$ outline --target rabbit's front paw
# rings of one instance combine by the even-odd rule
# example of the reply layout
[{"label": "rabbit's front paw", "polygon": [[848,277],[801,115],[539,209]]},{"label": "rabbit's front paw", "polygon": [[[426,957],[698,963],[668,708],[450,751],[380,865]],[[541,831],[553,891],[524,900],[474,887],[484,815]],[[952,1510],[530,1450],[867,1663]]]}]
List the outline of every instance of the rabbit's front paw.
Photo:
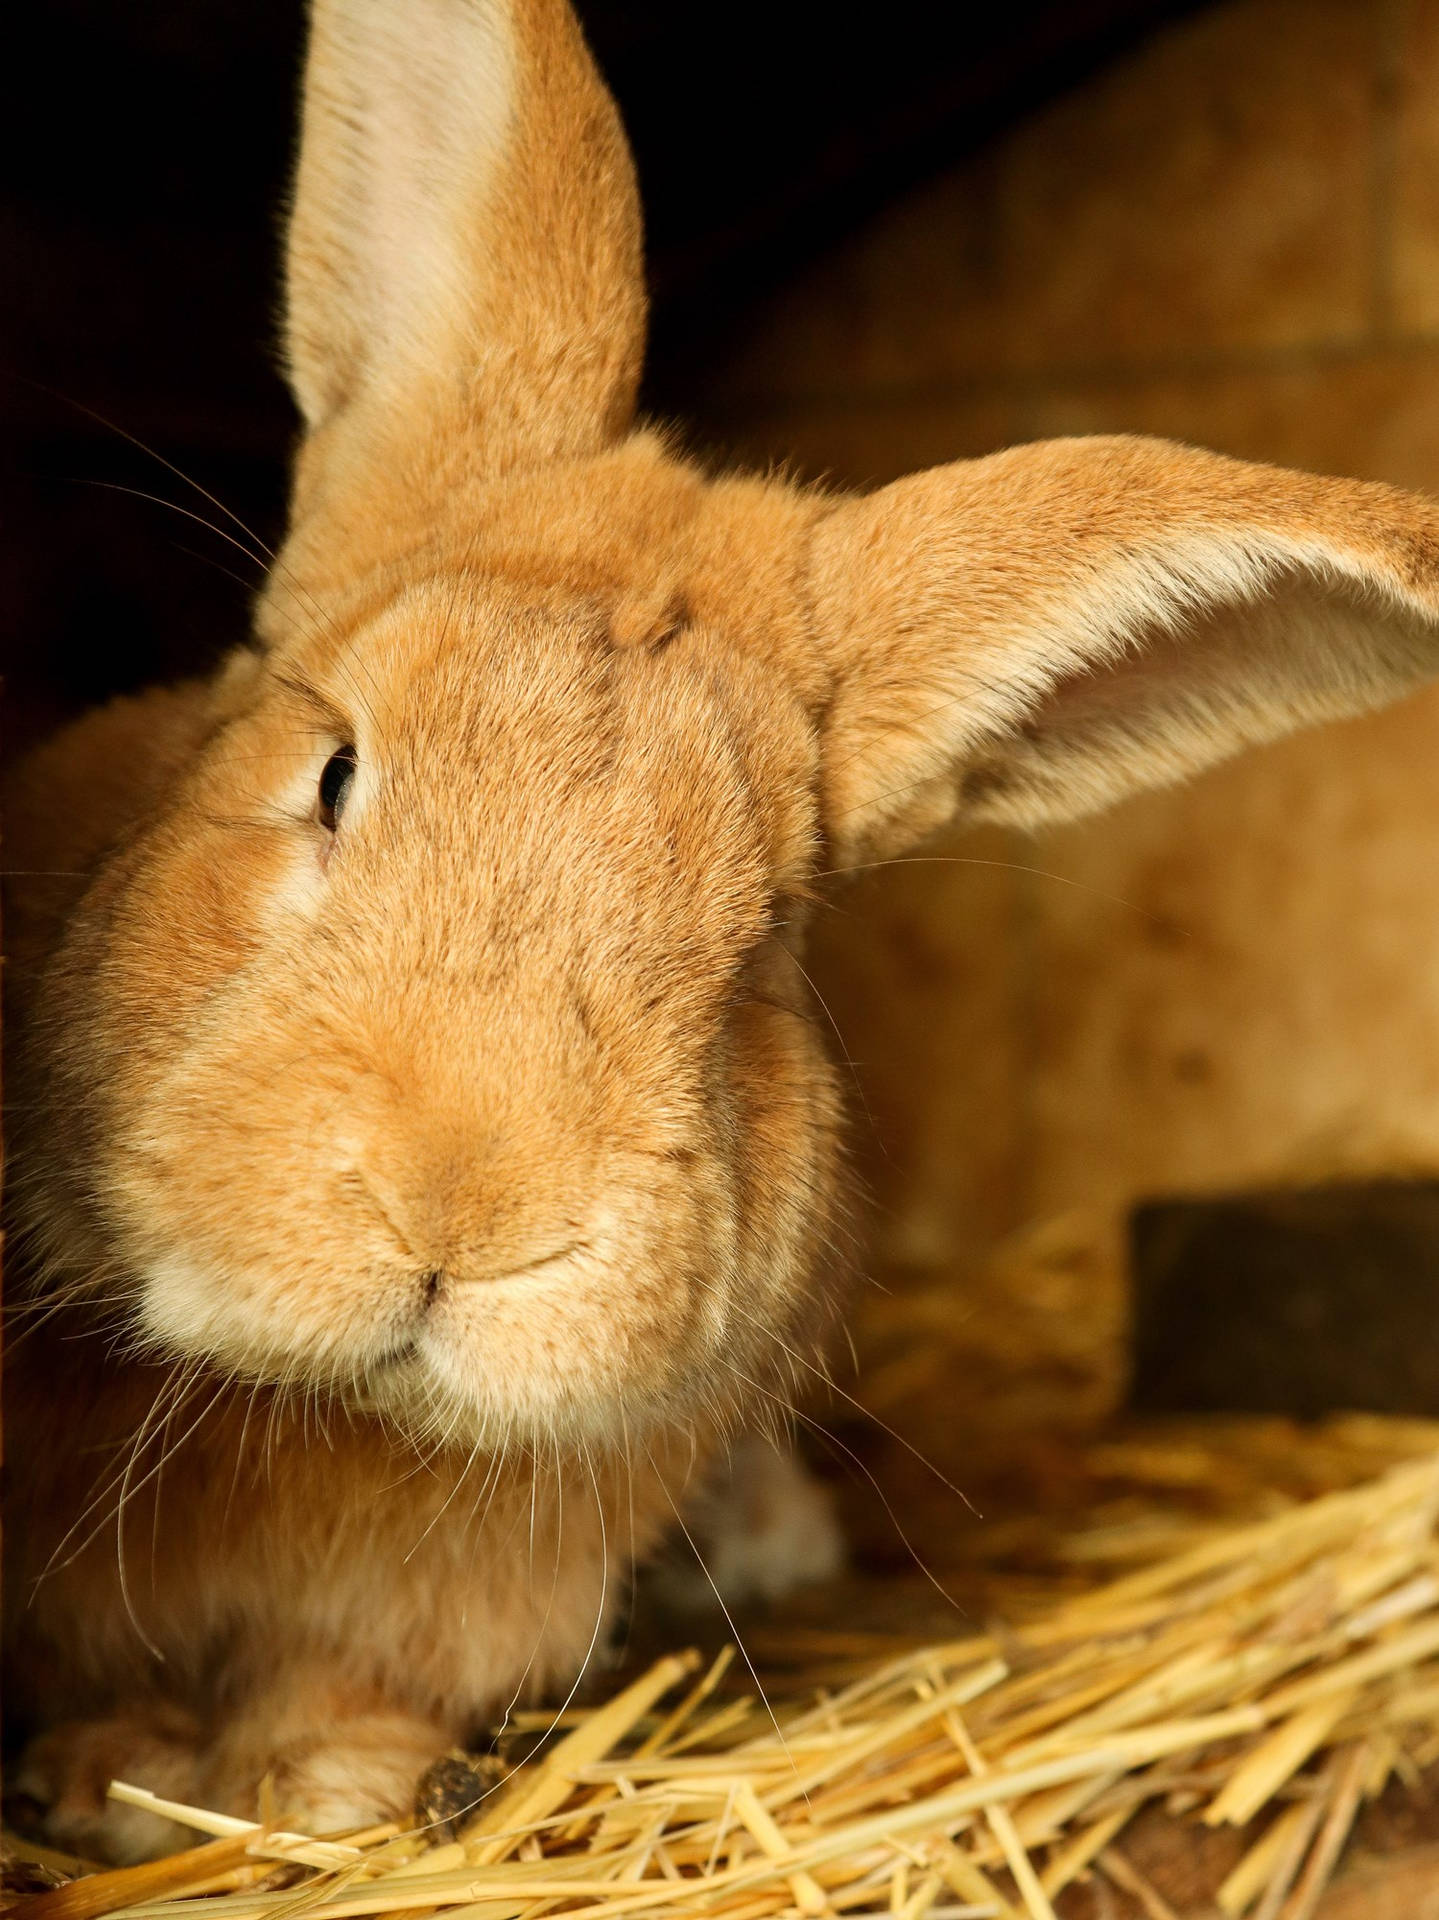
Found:
[{"label": "rabbit's front paw", "polygon": [[349,1715],[317,1714],[305,1732],[277,1726],[269,1735],[253,1716],[238,1723],[211,1752],[206,1769],[209,1803],[252,1817],[257,1809],[259,1784],[264,1780],[275,1819],[287,1828],[317,1835],[354,1831],[412,1815],[420,1776],[454,1745],[449,1732],[426,1719],[400,1710],[381,1709]]},{"label": "rabbit's front paw", "polygon": [[68,1852],[121,1865],[152,1859],[194,1844],[198,1836],[173,1822],[106,1797],[112,1779],[144,1787],[167,1799],[194,1801],[198,1727],[192,1716],[165,1704],[147,1704],[105,1719],[63,1722],[28,1743],[7,1785],[9,1793],[35,1805],[47,1840]]}]

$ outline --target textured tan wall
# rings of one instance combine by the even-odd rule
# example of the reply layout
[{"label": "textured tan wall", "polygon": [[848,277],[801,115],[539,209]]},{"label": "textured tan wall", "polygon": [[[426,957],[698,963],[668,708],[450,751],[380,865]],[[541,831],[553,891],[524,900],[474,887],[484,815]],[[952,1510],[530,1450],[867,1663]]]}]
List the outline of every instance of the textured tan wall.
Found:
[{"label": "textured tan wall", "polygon": [[[1051,879],[1003,865],[917,864],[876,874],[839,898],[822,940],[819,972],[869,1102],[857,1147],[878,1201],[876,1270],[935,1315],[935,1351],[954,1341],[976,1357],[976,1399],[1028,1404],[994,1355],[1034,1351],[1054,1402],[1087,1409],[1118,1387],[1113,1366],[1089,1367],[1086,1341],[1115,1354],[1124,1305],[1115,1231],[1133,1197],[1351,1169],[1439,1166],[1439,693],[1371,720],[1303,737],[1039,843],[991,836],[934,849],[942,856],[1044,869]],[[1231,0],[1182,24],[892,211],[788,290],[716,377],[711,430],[751,458],[793,457],[802,471],[862,482],[1044,434],[1120,429],[1175,435],[1242,455],[1439,490],[1439,0]],[[895,1406],[916,1386],[912,1352],[887,1384]],[[883,1357],[888,1307],[871,1314],[868,1343]]]}]

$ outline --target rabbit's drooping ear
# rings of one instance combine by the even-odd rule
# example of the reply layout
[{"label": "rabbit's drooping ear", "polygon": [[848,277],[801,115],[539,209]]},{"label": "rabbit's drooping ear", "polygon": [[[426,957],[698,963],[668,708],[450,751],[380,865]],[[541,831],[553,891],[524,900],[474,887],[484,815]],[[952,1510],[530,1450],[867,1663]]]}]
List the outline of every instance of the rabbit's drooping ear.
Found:
[{"label": "rabbit's drooping ear", "polygon": [[286,345],[291,386],[310,435],[358,414],[391,437],[408,414],[420,434],[435,403],[464,415],[474,455],[500,466],[591,453],[627,426],[633,407],[645,331],[640,218],[630,158],[618,117],[565,0],[314,0],[304,88],[301,142],[288,244]]},{"label": "rabbit's drooping ear", "polygon": [[1391,488],[1263,468],[1153,439],[1097,438],[1045,442],[915,476],[835,508],[815,528],[809,587],[818,637],[833,676],[825,739],[826,823],[838,865],[888,853],[950,819],[1032,826],[1082,815],[1137,789],[1168,782],[1301,724],[1370,709],[1439,673],[1439,506]]}]

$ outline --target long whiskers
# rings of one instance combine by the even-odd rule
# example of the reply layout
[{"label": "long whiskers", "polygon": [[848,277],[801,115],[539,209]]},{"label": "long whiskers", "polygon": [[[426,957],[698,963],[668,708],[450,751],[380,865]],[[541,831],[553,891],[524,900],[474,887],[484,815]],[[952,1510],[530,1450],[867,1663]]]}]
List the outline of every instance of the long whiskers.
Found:
[{"label": "long whiskers", "polygon": [[780,949],[797,969],[821,1008],[835,1037],[844,1063],[850,1074],[871,1132],[882,1154],[888,1156],[871,1111],[857,1065],[851,1057],[836,1018],[812,977],[792,949],[781,943]]},{"label": "long whiskers", "polygon": [[[1020,862],[975,856],[941,855],[911,855],[858,863],[819,871],[812,877],[817,881],[894,867],[918,865],[961,865],[1007,871],[1047,880],[1085,894],[1107,904],[1119,907],[1157,924],[1168,924],[1163,917],[1132,901],[1066,875]],[[1191,937],[1187,930],[1181,929],[1184,938]]]},{"label": "long whiskers", "polygon": [[[684,1519],[679,1505],[646,1445],[646,1454],[657,1482],[665,1495],[676,1522],[714,1595],[727,1624],[730,1634],[742,1657],[789,1764],[798,1780],[799,1770],[754,1662],[742,1639],[730,1609],[694,1537]],[[807,1806],[810,1797],[802,1790]]]},{"label": "long whiskers", "polygon": [[743,1318],[774,1341],[793,1363],[804,1368],[822,1382],[827,1390],[841,1398],[862,1417],[877,1427],[902,1448],[921,1466],[960,1500],[977,1519],[981,1517],[968,1496],[932,1461],[908,1439],[839,1385],[828,1372],[791,1346],[735,1300],[727,1304]]},{"label": "long whiskers", "polygon": [[226,543],[263,571],[266,563],[260,554],[253,551],[242,541],[203,515],[163,496],[127,483],[90,478],[79,480],[77,484],[130,497],[161,507],[202,527]]},{"label": "long whiskers", "polygon": [[[556,1524],[553,1574],[544,1614],[528,1659],[519,1677],[499,1723],[499,1731],[503,1731],[522,1696],[547,1634],[558,1591],[563,1539],[563,1488],[562,1465],[557,1441],[552,1441],[556,1490]],[[540,1457],[536,1450],[533,1460],[530,1509],[530,1573],[532,1581],[534,1534],[536,1511],[536,1490],[541,1469]],[[550,1733],[558,1723],[557,1715],[551,1724]]]},{"label": "long whiskers", "polygon": [[[208,502],[246,537],[242,540],[200,514],[158,494],[120,482],[86,479],[79,483],[127,495],[163,507],[194,522],[227,543],[264,574],[268,571],[291,599],[300,604],[317,631],[335,634],[334,624],[327,612],[260,534],[198,480],[130,432],[72,397],[55,395],[136,448]],[[361,709],[373,718],[369,705],[354,676],[351,666],[363,668],[362,662],[337,661],[337,665],[347,679]],[[373,692],[378,692],[371,676],[365,671]],[[293,621],[294,613],[285,608],[285,617]],[[248,584],[232,573],[244,588]]]},{"label": "long whiskers", "polygon": [[212,505],[270,558],[274,557],[273,551],[251,527],[223,501],[211,492],[192,476],[133,433],[94,408],[70,395],[38,382],[29,382],[34,386],[93,421],[129,444],[179,479]]},{"label": "long whiskers", "polygon": [[71,1553],[65,1553],[71,1542],[96,1512],[107,1504],[111,1495],[124,1485],[137,1454],[162,1416],[161,1410],[177,1391],[182,1399],[192,1376],[190,1363],[181,1358],[173,1364],[163,1379],[129,1443],[124,1464],[116,1468],[108,1479],[104,1479],[105,1467],[101,1468],[100,1483],[55,1546],[35,1582],[36,1588],[53,1573],[61,1571],[82,1554],[92,1541],[109,1523],[113,1516],[107,1509]]},{"label": "long whiskers", "polygon": [[878,1497],[888,1518],[904,1548],[921,1574],[950,1607],[961,1614],[964,1610],[943,1585],[913,1544],[878,1479],[859,1455],[828,1428],[794,1404],[731,1366],[729,1370],[750,1387],[781,1407],[786,1417],[802,1424],[828,1446],[834,1448],[858,1469]]}]

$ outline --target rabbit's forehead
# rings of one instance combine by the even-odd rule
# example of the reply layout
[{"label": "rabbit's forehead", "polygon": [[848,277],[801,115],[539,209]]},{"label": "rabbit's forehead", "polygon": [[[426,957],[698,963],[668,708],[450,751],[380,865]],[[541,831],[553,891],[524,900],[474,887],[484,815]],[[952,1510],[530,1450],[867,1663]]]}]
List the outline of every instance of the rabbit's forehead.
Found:
[{"label": "rabbit's forehead", "polygon": [[728,847],[747,862],[759,856],[787,864],[796,794],[806,786],[805,745],[761,697],[737,660],[704,641],[683,637],[655,653],[612,645],[602,609],[550,605],[484,587],[461,594],[417,596],[392,608],[332,663],[328,691],[353,714],[360,753],[404,787],[414,803],[445,811],[468,799],[488,818],[511,813],[558,822],[563,813],[605,827],[605,844],[623,845],[626,822],[638,833],[663,832],[678,850],[706,848],[711,862]]},{"label": "rabbit's forehead", "polygon": [[482,592],[437,603],[429,595],[393,606],[343,647],[306,663],[307,675],[352,732],[360,761],[366,834],[377,860],[400,862],[410,874],[445,866],[449,889],[547,901],[577,927],[613,921],[618,897],[636,922],[704,915],[720,943],[748,937],[808,843],[807,818],[795,832],[796,794],[805,790],[722,654],[681,641],[657,654],[615,648],[594,608],[565,608]]}]

